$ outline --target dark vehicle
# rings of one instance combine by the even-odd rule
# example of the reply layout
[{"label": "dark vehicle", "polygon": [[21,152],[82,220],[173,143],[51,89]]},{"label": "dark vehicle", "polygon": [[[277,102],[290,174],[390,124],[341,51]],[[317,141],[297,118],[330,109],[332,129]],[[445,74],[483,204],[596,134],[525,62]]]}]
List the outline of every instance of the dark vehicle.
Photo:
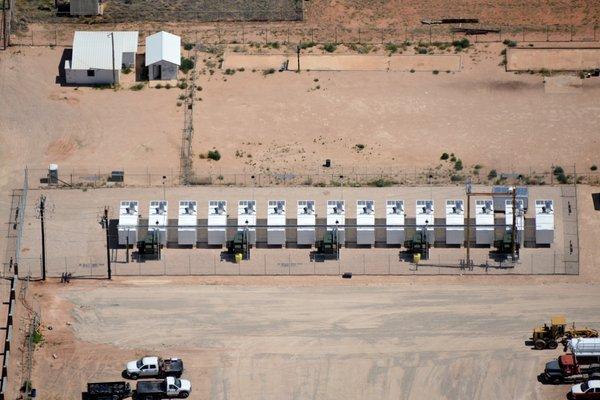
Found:
[{"label": "dark vehicle", "polygon": [[136,391],[134,396],[136,400],[154,400],[170,398],[187,398],[191,392],[191,384],[188,380],[171,377],[167,377],[166,379],[162,380],[141,381],[137,383]]},{"label": "dark vehicle", "polygon": [[544,382],[556,384],[580,382],[589,379],[600,379],[600,364],[580,365],[572,354],[561,355],[557,360],[550,361],[546,364],[543,376]]},{"label": "dark vehicle", "polygon": [[426,260],[428,259],[429,253],[430,244],[428,240],[427,232],[424,228],[420,231],[416,231],[413,238],[405,241],[404,245],[409,253],[414,254],[421,254],[421,259]]},{"label": "dark vehicle", "polygon": [[[502,239],[494,241],[494,246],[499,254],[510,254],[512,251],[512,233],[510,230],[505,232]],[[520,249],[520,244],[518,240],[518,231],[515,240],[515,250],[518,256]]]},{"label": "dark vehicle", "polygon": [[335,230],[325,232],[322,240],[316,242],[316,253],[322,256],[328,255],[329,256],[339,256],[339,245],[337,233],[337,230],[333,229]]},{"label": "dark vehicle", "polygon": [[132,393],[129,383],[122,381],[118,382],[110,382],[88,383],[87,388],[87,398],[91,400],[121,400],[130,397]]},{"label": "dark vehicle", "polygon": [[243,259],[248,260],[250,257],[250,247],[248,239],[248,232],[245,230],[241,230],[236,232],[235,237],[231,240],[227,241],[226,245],[227,249],[227,253],[233,255],[237,254],[241,254]]}]

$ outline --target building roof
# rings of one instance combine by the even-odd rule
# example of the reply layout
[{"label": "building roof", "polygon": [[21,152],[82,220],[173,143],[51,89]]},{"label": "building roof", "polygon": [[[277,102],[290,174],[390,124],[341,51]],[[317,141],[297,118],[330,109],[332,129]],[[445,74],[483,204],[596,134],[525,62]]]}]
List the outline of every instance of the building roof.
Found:
[{"label": "building roof", "polygon": [[112,70],[113,63],[112,56],[112,46],[111,33],[114,34],[114,61],[115,69],[121,69],[122,61],[122,54],[125,52],[137,53],[138,35],[138,31],[118,31],[114,32],[104,31],[76,31],[74,35],[71,68],[76,70],[99,69],[103,69]]},{"label": "building roof", "polygon": [[145,65],[148,66],[160,61],[167,61],[179,66],[181,58],[181,39],[179,36],[166,32],[162,31],[146,37],[146,54]]}]

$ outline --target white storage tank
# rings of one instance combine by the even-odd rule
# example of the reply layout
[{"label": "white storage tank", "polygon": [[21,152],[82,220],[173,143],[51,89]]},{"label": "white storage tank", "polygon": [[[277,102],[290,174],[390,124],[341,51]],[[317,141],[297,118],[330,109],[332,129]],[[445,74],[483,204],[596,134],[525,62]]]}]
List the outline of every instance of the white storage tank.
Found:
[{"label": "white storage tank", "polygon": [[356,237],[357,245],[368,246],[373,246],[375,243],[375,217],[374,200],[357,200],[356,220],[357,226]]},{"label": "white storage tank", "polygon": [[342,246],[345,242],[345,228],[343,227],[345,224],[345,202],[342,200],[329,200],[327,203],[327,231],[333,231],[337,227],[337,233],[338,237],[337,242]]},{"label": "white storage tank", "polygon": [[446,244],[455,245],[462,245],[465,239],[464,230],[464,200],[446,200],[446,225],[460,225],[460,227],[456,226],[446,226]]},{"label": "white storage tank", "polygon": [[225,245],[226,241],[227,210],[227,201],[221,200],[212,200],[208,202],[207,233],[208,246],[221,246]]},{"label": "white storage tank", "polygon": [[139,214],[138,201],[128,200],[130,201],[121,201],[120,205],[119,214],[118,237],[118,241],[119,245],[136,245],[138,238],[138,222]]},{"label": "white storage tank", "polygon": [[181,200],[179,203],[178,226],[178,245],[195,245],[197,241],[197,202],[193,200]]},{"label": "white storage tank", "polygon": [[165,246],[167,242],[167,232],[166,227],[168,224],[168,202],[165,200],[156,200],[150,202],[149,214],[148,227],[148,232],[156,232],[158,241],[159,244]]},{"label": "white storage tank", "polygon": [[476,245],[492,245],[494,241],[494,236],[495,234],[493,225],[495,224],[494,217],[494,201],[491,199],[480,199],[476,201],[476,214],[475,218],[476,230]]},{"label": "white storage tank", "polygon": [[249,244],[254,245],[256,242],[256,200],[240,200],[238,203],[238,231],[243,231],[247,229],[248,236],[247,236]]},{"label": "white storage tank", "polygon": [[416,231],[419,232],[426,228],[427,241],[431,244],[433,244],[435,240],[434,228],[433,226],[435,222],[434,209],[434,200],[416,200]]},{"label": "white storage tank", "polygon": [[554,208],[552,200],[536,200],[535,204],[536,208],[535,220],[536,232],[536,244],[541,244],[543,245],[552,244],[554,240]]},{"label": "white storage tank", "polygon": [[386,225],[389,225],[386,229],[386,241],[388,245],[403,245],[405,238],[405,232],[404,227],[394,227],[394,225],[405,225],[405,217],[404,200],[388,200],[386,203]]},{"label": "white storage tank", "polygon": [[301,200],[297,202],[297,245],[314,245],[316,239],[315,228],[316,223],[315,200]]},{"label": "white storage tank", "polygon": [[[518,199],[517,197],[515,211],[516,209],[516,219],[517,241],[519,243],[522,245],[524,240],[524,203],[523,199]],[[512,199],[508,199],[510,200],[505,200],[505,223],[507,231],[511,231],[513,222],[513,204]]]},{"label": "white storage tank", "polygon": [[271,200],[268,202],[267,223],[268,226],[267,231],[267,244],[274,246],[283,246],[286,242],[286,202],[283,200]]}]

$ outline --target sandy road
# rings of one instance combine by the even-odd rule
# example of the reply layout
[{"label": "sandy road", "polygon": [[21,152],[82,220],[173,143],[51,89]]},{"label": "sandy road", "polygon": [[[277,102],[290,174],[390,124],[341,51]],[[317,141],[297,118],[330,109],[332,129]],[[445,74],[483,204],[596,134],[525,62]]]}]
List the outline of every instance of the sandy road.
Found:
[{"label": "sandy road", "polygon": [[[586,285],[495,286],[439,285],[288,285],[282,280],[276,286],[196,285],[177,280],[137,279],[110,285],[79,281],[67,287],[52,285],[38,289],[43,297],[45,323],[55,325],[53,330],[44,332],[47,342],[38,352],[34,380],[48,398],[75,398],[90,380],[116,379],[127,358],[148,353],[183,356],[194,387],[193,399],[421,399],[426,397],[440,399],[562,399],[568,390],[567,386],[543,386],[535,380],[546,362],[559,352],[528,350],[524,345],[532,326],[561,311],[580,324],[600,326],[598,286]],[[72,322],[67,326],[64,314],[71,309]],[[44,367],[45,359],[52,365],[51,371]]]}]

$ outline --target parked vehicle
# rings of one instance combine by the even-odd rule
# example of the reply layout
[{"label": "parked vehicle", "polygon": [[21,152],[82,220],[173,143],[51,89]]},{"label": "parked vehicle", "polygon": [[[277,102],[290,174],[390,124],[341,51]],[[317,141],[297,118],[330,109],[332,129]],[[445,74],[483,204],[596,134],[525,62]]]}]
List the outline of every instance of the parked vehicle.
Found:
[{"label": "parked vehicle", "polygon": [[121,381],[119,382],[110,382],[88,383],[87,388],[87,398],[91,400],[121,400],[132,396],[132,391],[128,382]]},{"label": "parked vehicle", "polygon": [[580,382],[589,379],[600,379],[600,364],[579,364],[576,358],[571,354],[559,356],[557,360],[550,361],[546,364],[543,377],[546,382],[555,384],[562,383],[567,383]]},{"label": "parked vehicle", "polygon": [[163,380],[156,380],[142,381],[138,382],[135,394],[135,398],[138,400],[155,400],[169,398],[187,398],[191,392],[191,384],[188,380],[171,377],[168,377]]},{"label": "parked vehicle", "polygon": [[570,397],[573,400],[600,400],[600,380],[592,380],[575,385],[571,388]]},{"label": "parked vehicle", "polygon": [[148,356],[137,360],[128,362],[126,366],[126,376],[132,379],[137,379],[141,377],[153,377],[164,378],[170,376],[176,377],[178,378],[182,376],[183,370],[183,361],[178,358],[163,359],[155,356]]},{"label": "parked vehicle", "polygon": [[533,333],[531,338],[536,349],[541,350],[548,348],[549,349],[553,349],[557,348],[559,343],[567,345],[569,339],[580,337],[587,338],[598,337],[599,335],[597,330],[585,327],[583,328],[576,328],[574,322],[571,327],[567,325],[565,315],[557,315],[552,317],[550,325],[545,324],[534,328]]}]

